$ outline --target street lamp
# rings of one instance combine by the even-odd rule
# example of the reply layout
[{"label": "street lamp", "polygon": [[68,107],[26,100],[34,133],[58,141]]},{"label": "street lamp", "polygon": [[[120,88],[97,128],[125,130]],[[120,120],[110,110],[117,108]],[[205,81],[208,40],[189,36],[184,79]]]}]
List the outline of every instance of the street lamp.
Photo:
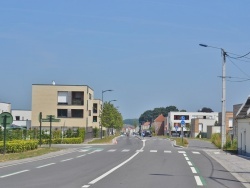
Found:
[{"label": "street lamp", "polygon": [[222,117],[221,134],[221,145],[222,151],[226,141],[226,117],[225,119],[226,113],[226,60],[227,52],[225,52],[223,48],[220,48],[203,44],[198,44],[203,47],[208,47],[217,49],[221,50],[221,53],[223,57],[222,66]]},{"label": "street lamp", "polygon": [[[110,91],[114,91],[112,90],[108,89],[110,90],[102,90],[102,108],[101,109],[103,114],[103,95],[104,93]],[[103,135],[102,130],[102,122],[101,125],[101,140],[102,138],[102,133]]]},{"label": "street lamp", "polygon": [[110,103],[118,100],[111,100],[107,103]]}]

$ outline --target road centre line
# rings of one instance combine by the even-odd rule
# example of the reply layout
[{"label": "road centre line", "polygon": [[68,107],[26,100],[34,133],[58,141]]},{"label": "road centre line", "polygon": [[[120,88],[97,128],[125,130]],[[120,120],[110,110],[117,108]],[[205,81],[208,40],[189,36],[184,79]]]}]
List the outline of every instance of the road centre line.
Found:
[{"label": "road centre line", "polygon": [[184,158],[188,161],[189,161],[189,158],[187,157]]},{"label": "road centre line", "polygon": [[[93,184],[99,181],[113,172],[119,168],[124,165],[131,160],[137,155],[140,153],[138,152],[136,152],[136,153],[126,160],[120,164],[108,171],[102,175],[98,177],[90,182],[89,183],[89,184]],[[145,146],[145,140],[143,140],[143,147],[139,150],[143,150],[143,149]]]},{"label": "road centre line", "polygon": [[178,151],[178,153],[186,153],[186,151]]},{"label": "road centre line", "polygon": [[82,154],[84,155],[80,155],[75,158],[79,158],[85,156],[86,156],[86,154]]},{"label": "road centre line", "polygon": [[197,184],[199,186],[203,186],[203,184],[199,176],[194,176]]},{"label": "road centre line", "polygon": [[50,164],[46,164],[41,166],[35,167],[39,169],[40,168],[46,167],[52,165],[56,163],[48,163]]},{"label": "road centre line", "polygon": [[83,188],[87,188],[91,185],[85,185],[83,186],[81,187]]},{"label": "road centre line", "polygon": [[0,177],[0,178],[4,178],[10,176],[18,174],[29,171],[30,170],[22,170],[24,171],[20,171],[13,173],[1,176]]},{"label": "road centre line", "polygon": [[152,152],[156,153],[158,151],[156,150],[150,150],[150,152]]},{"label": "road centre line", "polygon": [[59,161],[61,162],[65,162],[66,161],[73,160],[73,158],[69,158],[67,159]]},{"label": "road centre line", "polygon": [[172,153],[172,151],[168,151],[164,150],[164,153]]},{"label": "road centre line", "polygon": [[186,156],[187,158],[187,154],[183,154],[185,158]]},{"label": "road centre line", "polygon": [[188,166],[193,166],[191,162],[189,161],[186,162],[190,165]]}]

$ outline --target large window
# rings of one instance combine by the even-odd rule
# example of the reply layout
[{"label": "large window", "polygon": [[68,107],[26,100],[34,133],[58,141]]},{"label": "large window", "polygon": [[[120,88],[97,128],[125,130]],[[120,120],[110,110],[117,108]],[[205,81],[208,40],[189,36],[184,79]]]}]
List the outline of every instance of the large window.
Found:
[{"label": "large window", "polygon": [[82,92],[72,92],[72,105],[83,105],[83,103],[84,93]]},{"label": "large window", "polygon": [[59,91],[58,94],[58,104],[61,105],[67,105],[68,103],[68,99],[67,101],[68,96],[68,92],[63,91]]},{"label": "large window", "polygon": [[174,120],[181,120],[181,117],[184,116],[185,118],[185,120],[189,120],[189,115],[174,115]]},{"label": "large window", "polygon": [[93,116],[93,122],[97,122],[97,116]]},{"label": "large window", "polygon": [[67,114],[67,109],[58,109],[57,112],[57,117],[68,117]]},{"label": "large window", "polygon": [[79,109],[72,109],[71,112],[71,117],[82,118],[83,118],[83,110]]},{"label": "large window", "polygon": [[97,113],[97,103],[94,103],[93,106],[93,113]]}]

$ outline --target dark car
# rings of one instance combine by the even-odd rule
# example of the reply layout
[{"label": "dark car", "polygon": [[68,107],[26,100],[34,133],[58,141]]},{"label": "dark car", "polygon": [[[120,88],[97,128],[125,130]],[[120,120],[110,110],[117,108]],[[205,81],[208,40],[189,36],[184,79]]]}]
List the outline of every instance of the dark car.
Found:
[{"label": "dark car", "polygon": [[144,137],[152,137],[152,135],[151,131],[144,131],[143,134]]}]

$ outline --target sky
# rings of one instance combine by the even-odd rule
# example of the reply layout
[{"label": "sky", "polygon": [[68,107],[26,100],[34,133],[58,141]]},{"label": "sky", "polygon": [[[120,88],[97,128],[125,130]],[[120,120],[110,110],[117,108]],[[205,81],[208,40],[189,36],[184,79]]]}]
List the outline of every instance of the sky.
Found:
[{"label": "sky", "polygon": [[[231,56],[226,58],[226,111],[232,111],[234,104],[244,103],[250,94],[250,55],[236,59],[231,57],[238,57],[250,53],[250,0],[244,0],[239,1],[233,0],[102,0],[9,0],[0,2],[0,79],[1,83],[0,96],[0,102],[11,103],[12,109],[20,109],[31,110],[32,90],[32,84],[51,84],[54,80],[56,84],[79,85],[87,85],[94,90],[94,98],[101,99],[103,90],[113,89],[113,92],[105,92],[103,96],[104,101],[117,100],[113,103],[121,113],[124,119],[133,118],[139,118],[145,111],[160,107],[175,106],[179,109],[194,112],[204,107],[210,108],[216,112],[221,112],[222,86],[222,64],[221,47]],[[219,48],[203,47],[199,46],[200,43]]]}]

